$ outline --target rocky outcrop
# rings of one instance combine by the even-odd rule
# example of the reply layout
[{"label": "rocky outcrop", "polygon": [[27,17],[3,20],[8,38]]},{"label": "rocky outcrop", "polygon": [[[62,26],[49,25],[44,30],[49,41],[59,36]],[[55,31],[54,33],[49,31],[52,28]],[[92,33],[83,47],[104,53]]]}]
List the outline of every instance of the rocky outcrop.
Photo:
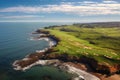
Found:
[{"label": "rocky outcrop", "polygon": [[103,74],[111,75],[117,73],[119,73],[120,69],[120,64],[117,64],[113,66],[107,65],[99,64],[95,59],[86,57],[85,56],[79,57],[74,56],[65,54],[48,54],[52,52],[57,52],[52,49],[51,49],[45,52],[31,54],[28,56],[26,57],[29,59],[23,60],[25,59],[16,62],[15,64],[22,67],[23,68],[34,63],[35,62],[41,59],[42,60],[48,60],[57,59],[64,62],[69,62],[78,63],[82,63],[89,66],[93,71],[93,72],[97,72]]},{"label": "rocky outcrop", "polygon": [[120,69],[120,64],[116,64],[112,66],[111,65],[107,65],[98,63],[95,59],[84,56],[80,57],[70,55],[64,54],[48,54],[43,57],[46,59],[58,59],[65,62],[73,62],[77,63],[75,62],[79,63],[83,63],[84,64],[89,65],[89,68],[90,66],[93,71],[98,72],[104,74],[111,75],[117,73],[119,73]]},{"label": "rocky outcrop", "polygon": [[[69,62],[78,63],[82,63],[89,66],[94,72],[98,72],[104,74],[110,75],[116,73],[120,73],[120,64],[116,64],[112,66],[110,65],[101,64],[97,62],[94,58],[87,57],[85,56],[81,56],[81,57],[65,54],[55,54],[55,53],[53,54],[53,52],[58,52],[60,51],[55,51],[53,48],[54,46],[58,46],[57,45],[60,41],[60,39],[55,36],[50,34],[49,31],[39,30],[38,30],[34,33],[37,34],[43,34],[45,35],[40,35],[39,38],[47,38],[51,39],[51,40],[56,42],[56,44],[52,45],[52,48],[51,47],[44,50],[39,51],[35,53],[29,55],[24,58],[25,59],[15,61],[13,64],[14,67],[18,67],[19,66],[21,68],[27,67],[28,66],[40,60],[40,59],[42,60],[46,60],[57,59],[64,62]],[[52,54],[50,54],[51,52]]]},{"label": "rocky outcrop", "polygon": [[49,42],[49,47],[42,50],[36,50],[36,52],[31,54],[27,56],[21,60],[16,60],[13,64],[14,67],[17,67],[20,66],[18,67],[23,68],[34,63],[40,59],[44,59],[44,56],[49,53],[52,52],[53,52],[55,51],[51,48],[57,45],[60,40],[58,40],[60,39],[54,36],[55,35],[51,35],[50,36],[49,31],[39,30],[38,28],[37,32],[36,30],[34,34],[39,34],[41,35],[32,39],[36,39],[34,40],[38,39],[36,40],[41,39],[43,39]]},{"label": "rocky outcrop", "polygon": [[37,61],[44,56],[44,53],[40,52],[42,53],[34,53],[29,55],[23,59],[22,60],[18,60],[14,62],[14,67],[21,66],[19,67],[23,68],[27,66],[32,64]]}]

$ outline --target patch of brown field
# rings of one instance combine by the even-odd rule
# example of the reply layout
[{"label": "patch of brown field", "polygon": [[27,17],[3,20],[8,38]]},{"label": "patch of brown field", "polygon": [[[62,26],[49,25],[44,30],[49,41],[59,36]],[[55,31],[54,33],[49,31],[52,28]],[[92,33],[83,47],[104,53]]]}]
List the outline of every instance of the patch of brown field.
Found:
[{"label": "patch of brown field", "polygon": [[81,46],[82,45],[78,42],[74,42],[73,44],[77,46]]},{"label": "patch of brown field", "polygon": [[78,42],[72,42],[71,44],[78,47],[82,46],[83,48],[88,49],[93,49],[91,47],[85,46],[81,44]]},{"label": "patch of brown field", "polygon": [[85,46],[83,47],[86,49],[93,49],[91,47]]},{"label": "patch of brown field", "polygon": [[67,40],[71,42],[75,42],[74,41],[68,38]]}]

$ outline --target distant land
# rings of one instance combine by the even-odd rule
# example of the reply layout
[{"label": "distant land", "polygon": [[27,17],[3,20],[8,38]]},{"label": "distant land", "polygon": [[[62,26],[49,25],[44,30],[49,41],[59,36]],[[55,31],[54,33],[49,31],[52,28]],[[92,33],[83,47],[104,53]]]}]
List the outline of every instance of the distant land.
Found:
[{"label": "distant land", "polygon": [[120,22],[95,22],[91,23],[76,23],[72,25],[79,25],[81,27],[120,27]]},{"label": "distant land", "polygon": [[[61,25],[59,26],[57,25],[46,27],[43,29],[38,29],[32,34],[41,34],[41,35],[33,39],[37,39],[48,38],[50,42],[50,47],[42,51],[38,51],[29,55],[30,56],[25,57],[25,59],[15,61],[13,65],[16,69],[21,70],[28,69],[31,64],[31,67],[37,64],[42,64],[41,61],[39,63],[35,63],[40,60],[52,60],[56,59],[60,61],[62,61],[63,62],[59,64],[60,67],[62,63],[66,63],[69,65],[74,66],[74,67],[85,71],[94,75],[100,79],[96,79],[93,80],[97,80],[101,79],[102,80],[116,80],[116,79],[120,80],[120,22],[99,22],[97,23],[75,23],[72,25]],[[57,62],[50,62],[49,64],[51,65],[56,64],[58,65]],[[44,64],[48,64],[49,63],[44,63]],[[84,76],[83,76],[84,78],[86,77]]]}]

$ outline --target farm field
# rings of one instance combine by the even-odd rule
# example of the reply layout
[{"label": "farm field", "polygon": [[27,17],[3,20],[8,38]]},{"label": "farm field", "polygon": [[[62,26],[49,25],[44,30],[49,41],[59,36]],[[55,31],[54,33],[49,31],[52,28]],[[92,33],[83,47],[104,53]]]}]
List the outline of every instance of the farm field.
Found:
[{"label": "farm field", "polygon": [[112,65],[118,63],[119,63],[120,57],[120,28],[116,27],[91,27],[93,28],[85,27],[81,27],[74,25],[63,25],[58,27],[51,27],[48,29],[47,30],[52,34],[59,38],[61,40],[58,46],[53,49],[59,51],[54,53],[61,54],[66,54],[73,55],[81,57],[82,56],[86,56],[92,58],[93,58],[99,62],[103,64],[108,64]]}]

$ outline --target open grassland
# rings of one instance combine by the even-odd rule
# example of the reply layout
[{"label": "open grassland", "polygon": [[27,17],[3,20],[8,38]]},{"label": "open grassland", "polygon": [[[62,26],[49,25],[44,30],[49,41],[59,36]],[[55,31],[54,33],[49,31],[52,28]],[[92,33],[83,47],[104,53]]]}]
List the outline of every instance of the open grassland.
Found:
[{"label": "open grassland", "polygon": [[115,27],[113,28],[100,28],[102,27],[96,28],[98,27],[92,28],[82,28],[74,25],[71,25],[67,26],[62,26],[46,29],[52,34],[59,38],[60,38],[61,41],[59,43],[54,49],[58,51],[54,53],[60,54],[64,54],[64,53],[66,54],[73,55],[81,57],[81,56],[85,56],[93,58],[99,62],[105,64],[110,64],[110,65],[114,64],[119,63],[120,59],[120,28]]}]

